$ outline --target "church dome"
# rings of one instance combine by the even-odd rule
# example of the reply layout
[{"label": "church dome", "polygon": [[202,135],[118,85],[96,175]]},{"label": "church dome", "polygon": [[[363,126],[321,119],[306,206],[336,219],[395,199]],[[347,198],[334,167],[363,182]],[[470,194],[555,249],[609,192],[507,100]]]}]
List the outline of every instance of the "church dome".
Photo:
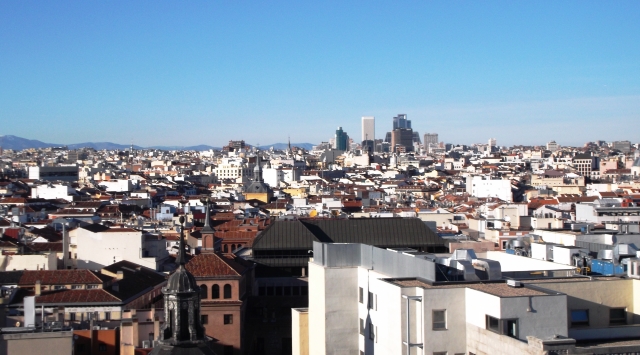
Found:
[{"label": "church dome", "polygon": [[182,292],[194,292],[199,290],[197,283],[194,276],[190,273],[181,265],[169,278],[166,287],[167,291]]}]

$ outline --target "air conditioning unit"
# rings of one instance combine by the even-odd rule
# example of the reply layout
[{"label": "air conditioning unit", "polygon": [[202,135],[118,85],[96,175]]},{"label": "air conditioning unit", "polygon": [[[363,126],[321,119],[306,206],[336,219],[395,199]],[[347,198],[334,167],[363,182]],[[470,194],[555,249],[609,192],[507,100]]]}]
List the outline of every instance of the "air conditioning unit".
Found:
[{"label": "air conditioning unit", "polygon": [[507,285],[511,287],[523,287],[523,285],[521,281],[513,280],[507,280]]}]

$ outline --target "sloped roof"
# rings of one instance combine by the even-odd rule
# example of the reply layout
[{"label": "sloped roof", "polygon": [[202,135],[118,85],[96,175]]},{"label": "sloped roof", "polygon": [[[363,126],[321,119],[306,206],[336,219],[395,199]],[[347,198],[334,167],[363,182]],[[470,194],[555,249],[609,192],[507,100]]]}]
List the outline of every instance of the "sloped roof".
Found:
[{"label": "sloped roof", "polygon": [[332,240],[322,240],[311,232],[300,220],[296,220],[290,221],[287,220],[283,221],[275,221],[254,240],[253,247],[254,250],[302,249],[308,248],[311,249],[314,241],[330,242]]},{"label": "sloped roof", "polygon": [[42,285],[55,285],[78,284],[102,284],[103,280],[90,270],[78,269],[74,270],[25,270],[19,282],[19,286],[31,286],[36,284],[39,279]]},{"label": "sloped roof", "polygon": [[445,242],[425,225],[420,219],[414,218],[359,218],[357,219],[304,219],[293,221],[276,221],[255,239],[253,246],[254,250],[312,249],[314,241],[334,243],[359,243],[373,245],[381,247],[423,247],[444,246]]},{"label": "sloped roof", "polygon": [[83,289],[81,290],[62,290],[46,292],[43,292],[40,296],[36,297],[36,303],[41,304],[70,304],[107,303],[121,303],[120,299],[112,295],[108,292],[102,289]]},{"label": "sloped roof", "polygon": [[201,253],[192,258],[185,266],[188,271],[195,277],[205,277],[228,276],[239,276],[243,274],[246,268],[244,266],[233,260],[217,253]]}]

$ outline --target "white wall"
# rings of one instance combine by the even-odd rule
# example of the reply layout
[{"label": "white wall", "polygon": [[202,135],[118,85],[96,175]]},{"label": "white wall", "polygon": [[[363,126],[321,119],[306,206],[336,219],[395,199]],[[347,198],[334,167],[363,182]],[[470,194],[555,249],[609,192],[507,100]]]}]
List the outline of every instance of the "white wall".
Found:
[{"label": "white wall", "polygon": [[55,252],[46,254],[26,255],[4,255],[0,256],[0,271],[27,270],[57,270],[57,256]]},{"label": "white wall", "polygon": [[70,196],[75,190],[70,187],[66,185],[51,185],[46,184],[42,185],[39,185],[31,189],[31,198],[54,199],[63,199],[67,201],[71,201],[74,199]]},{"label": "white wall", "polygon": [[511,184],[510,180],[489,180],[485,179],[481,176],[471,176],[467,178],[467,183],[466,190],[473,196],[481,198],[496,197],[505,201],[512,202]]},{"label": "white wall", "polygon": [[77,246],[77,268],[82,269],[98,270],[104,267],[120,261],[125,260],[156,270],[157,268],[155,257],[141,257],[142,253],[142,249],[145,245],[143,238],[142,232],[129,229],[123,229],[123,231],[117,231],[93,233],[82,228],[79,228],[69,233],[75,233]]},{"label": "white wall", "polygon": [[357,268],[325,268],[309,262],[309,318],[310,340],[310,354],[358,354],[358,336],[359,332],[357,300],[358,295]]},{"label": "white wall", "polygon": [[100,186],[104,186],[107,191],[122,192],[129,192],[133,190],[133,185],[131,180],[126,179],[122,179],[118,180],[104,180],[99,183]]}]

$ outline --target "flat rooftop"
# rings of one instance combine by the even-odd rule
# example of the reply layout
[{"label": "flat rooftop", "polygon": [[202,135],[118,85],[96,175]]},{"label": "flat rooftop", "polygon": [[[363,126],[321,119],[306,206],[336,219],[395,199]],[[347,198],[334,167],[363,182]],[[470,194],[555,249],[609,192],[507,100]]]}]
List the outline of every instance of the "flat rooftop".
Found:
[{"label": "flat rooftop", "polygon": [[557,292],[549,290],[549,291],[524,287],[512,287],[506,284],[506,281],[491,282],[487,283],[483,282],[471,283],[430,283],[417,279],[404,279],[400,280],[396,279],[387,279],[386,281],[401,287],[419,287],[427,289],[467,288],[473,289],[478,291],[483,292],[500,297],[516,297],[539,296],[555,295]]},{"label": "flat rooftop", "polygon": [[576,269],[572,266],[521,256],[506,253],[502,251],[486,251],[488,252],[476,253],[477,257],[498,261],[500,263],[502,272],[517,272],[521,271],[525,272],[536,271],[570,271]]}]

